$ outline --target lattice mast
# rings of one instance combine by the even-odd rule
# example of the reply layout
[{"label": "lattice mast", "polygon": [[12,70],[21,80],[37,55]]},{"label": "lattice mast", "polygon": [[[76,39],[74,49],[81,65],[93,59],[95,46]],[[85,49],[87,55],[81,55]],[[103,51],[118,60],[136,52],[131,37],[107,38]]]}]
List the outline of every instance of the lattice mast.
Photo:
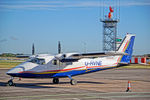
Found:
[{"label": "lattice mast", "polygon": [[[113,13],[118,13],[117,12],[117,7],[116,8],[116,9],[113,8],[115,7],[109,6],[108,8],[107,6],[107,10],[109,8],[109,12],[106,10],[108,14],[109,15],[105,15],[105,18],[104,16],[102,20],[101,18],[101,22],[103,23],[103,51],[116,51],[117,47],[116,43],[117,31],[117,24],[119,20],[118,17],[117,19],[117,14],[116,15],[116,16],[113,17]],[[113,5],[116,6],[114,5],[118,6],[117,5],[117,1],[116,4]],[[105,13],[105,10],[103,10],[103,13]]]}]

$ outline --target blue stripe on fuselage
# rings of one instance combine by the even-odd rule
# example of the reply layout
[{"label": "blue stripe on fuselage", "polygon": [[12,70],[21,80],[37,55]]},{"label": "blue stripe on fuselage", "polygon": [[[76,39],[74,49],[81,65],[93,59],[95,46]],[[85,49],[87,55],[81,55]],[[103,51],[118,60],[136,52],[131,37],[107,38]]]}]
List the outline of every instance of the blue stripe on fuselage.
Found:
[{"label": "blue stripe on fuselage", "polygon": [[95,72],[97,71],[109,69],[115,68],[117,67],[110,67],[108,68],[92,68],[85,70],[74,70],[66,72],[56,73],[43,74],[39,74],[35,73],[37,74],[33,73],[35,74],[31,73],[21,73],[7,74],[14,77],[31,78],[51,78],[58,77],[56,78],[63,77],[68,77],[68,75],[73,76],[84,74]]}]

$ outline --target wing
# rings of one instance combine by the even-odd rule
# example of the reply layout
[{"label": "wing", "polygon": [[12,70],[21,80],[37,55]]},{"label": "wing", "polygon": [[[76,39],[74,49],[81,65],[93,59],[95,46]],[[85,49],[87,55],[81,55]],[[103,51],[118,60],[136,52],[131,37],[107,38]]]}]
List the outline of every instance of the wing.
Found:
[{"label": "wing", "polygon": [[102,57],[106,56],[107,55],[103,52],[101,53],[84,53],[78,54],[74,54],[70,57],[78,59],[85,58],[89,58]]},{"label": "wing", "polygon": [[111,52],[107,52],[95,53],[89,53],[75,54],[71,55],[71,58],[81,59],[82,58],[94,58],[99,57],[112,56],[125,55],[129,55],[126,53],[114,51],[109,51]]},{"label": "wing", "polygon": [[62,62],[74,62],[80,60],[78,59],[87,58],[93,58],[102,57],[111,56],[124,55],[128,55],[126,53],[114,51],[110,51],[112,52],[103,52],[99,53],[101,52],[97,53],[72,53],[60,54],[56,56],[54,56]]},{"label": "wing", "polygon": [[103,57],[107,55],[104,53],[66,53],[64,54],[59,54],[54,57],[58,59],[62,62],[75,62],[79,60],[79,59],[86,58],[90,58]]}]

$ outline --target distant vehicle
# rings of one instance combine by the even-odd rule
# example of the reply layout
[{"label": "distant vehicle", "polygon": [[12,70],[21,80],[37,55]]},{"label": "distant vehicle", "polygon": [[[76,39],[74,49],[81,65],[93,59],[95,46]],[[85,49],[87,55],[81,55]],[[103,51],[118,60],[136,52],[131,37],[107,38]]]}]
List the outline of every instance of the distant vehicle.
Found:
[{"label": "distant vehicle", "polygon": [[73,85],[77,84],[77,81],[71,77],[78,75],[90,73],[105,70],[115,68],[120,64],[129,64],[132,54],[135,35],[131,34],[127,34],[117,51],[106,52],[100,53],[66,53],[55,55],[44,54],[36,55],[31,56],[27,61],[13,68],[7,72],[8,73],[6,74],[11,76],[11,78],[8,82],[9,85],[11,86],[16,85],[13,83],[13,79],[14,77],[27,78],[53,78],[53,82],[54,84],[58,84],[59,82],[59,78],[66,77],[70,78],[70,82],[72,86]]}]

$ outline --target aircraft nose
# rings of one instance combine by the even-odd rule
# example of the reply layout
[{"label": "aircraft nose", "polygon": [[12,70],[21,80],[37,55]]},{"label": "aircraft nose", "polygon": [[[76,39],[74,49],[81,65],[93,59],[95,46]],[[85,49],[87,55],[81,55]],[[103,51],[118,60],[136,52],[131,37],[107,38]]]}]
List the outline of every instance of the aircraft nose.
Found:
[{"label": "aircraft nose", "polygon": [[5,73],[9,75],[21,72],[25,70],[25,68],[21,66],[16,66],[16,67],[11,69],[7,72]]}]

